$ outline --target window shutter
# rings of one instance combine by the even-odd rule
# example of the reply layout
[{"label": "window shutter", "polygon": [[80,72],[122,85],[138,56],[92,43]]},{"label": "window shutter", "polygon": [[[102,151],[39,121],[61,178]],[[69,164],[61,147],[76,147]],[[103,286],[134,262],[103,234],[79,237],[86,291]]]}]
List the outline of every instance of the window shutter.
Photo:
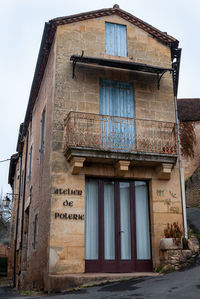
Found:
[{"label": "window shutter", "polygon": [[46,110],[44,109],[42,114],[41,127],[41,138],[40,151],[41,155],[44,151],[44,145],[45,129],[45,122],[46,114]]},{"label": "window shutter", "polygon": [[32,163],[32,148],[33,150],[32,146],[32,144],[30,149],[29,156],[29,175],[28,176],[30,181],[31,177]]},{"label": "window shutter", "polygon": [[126,26],[124,25],[115,24],[107,22],[105,24],[105,40],[106,54],[114,55],[119,56],[127,57],[127,41]]}]

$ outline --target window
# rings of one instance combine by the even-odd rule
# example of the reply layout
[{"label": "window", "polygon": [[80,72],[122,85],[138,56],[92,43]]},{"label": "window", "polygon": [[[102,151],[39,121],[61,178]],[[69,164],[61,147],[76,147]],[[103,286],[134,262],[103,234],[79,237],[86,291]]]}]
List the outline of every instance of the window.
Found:
[{"label": "window", "polygon": [[32,144],[30,149],[29,156],[29,169],[28,176],[30,182],[31,177],[32,163],[32,148],[33,150]]},{"label": "window", "polygon": [[34,228],[33,243],[33,249],[36,249],[37,242],[38,228],[38,214],[35,215],[34,224]]},{"label": "window", "polygon": [[24,230],[25,236],[25,255],[24,266],[24,270],[27,270],[28,258],[28,246],[29,230],[29,207],[28,207],[25,212],[25,226]]},{"label": "window", "polygon": [[22,171],[21,182],[21,193],[23,197],[24,187],[24,170]]},{"label": "window", "polygon": [[126,26],[107,22],[105,24],[105,40],[106,54],[114,55],[119,56],[127,57],[127,41]]},{"label": "window", "polygon": [[40,149],[40,153],[41,155],[44,151],[44,146],[45,130],[45,122],[46,114],[46,110],[45,107],[42,113],[41,126],[41,136]]},{"label": "window", "polygon": [[[134,151],[136,146],[135,122],[133,120],[135,116],[134,109],[134,95],[133,86],[131,83],[127,82],[108,80],[100,80],[100,87],[99,110],[101,115],[117,116],[123,118],[116,118],[108,117],[105,123],[102,119],[101,126],[101,144],[103,148],[111,148],[116,151]],[[132,118],[129,120],[126,118]]]}]

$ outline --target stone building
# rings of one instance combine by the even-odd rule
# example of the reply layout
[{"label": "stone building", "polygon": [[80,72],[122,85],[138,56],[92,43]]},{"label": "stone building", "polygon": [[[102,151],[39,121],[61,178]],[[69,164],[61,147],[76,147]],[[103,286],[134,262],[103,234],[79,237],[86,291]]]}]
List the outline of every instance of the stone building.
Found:
[{"label": "stone building", "polygon": [[178,47],[178,41],[174,38],[115,6],[114,7],[50,20],[45,26],[24,122],[20,128],[17,146],[18,160],[12,163],[9,180],[17,197],[14,212],[15,231],[13,245],[13,273],[16,285],[21,287],[54,289],[55,283],[61,289],[66,286],[66,274],[73,274],[89,272],[129,272],[152,271],[160,264],[159,245],[167,224],[176,221],[183,225],[181,190],[178,156],[175,103],[177,93],[179,64],[181,51]]},{"label": "stone building", "polygon": [[190,157],[183,157],[182,159],[185,177],[186,185],[185,183],[186,189],[186,203],[188,207],[200,207],[200,141],[199,143],[200,137],[200,98],[185,98],[183,99],[178,99],[178,113],[180,122],[184,123],[187,130],[187,125],[192,125],[194,129],[196,139],[196,143],[193,146],[194,155]]}]

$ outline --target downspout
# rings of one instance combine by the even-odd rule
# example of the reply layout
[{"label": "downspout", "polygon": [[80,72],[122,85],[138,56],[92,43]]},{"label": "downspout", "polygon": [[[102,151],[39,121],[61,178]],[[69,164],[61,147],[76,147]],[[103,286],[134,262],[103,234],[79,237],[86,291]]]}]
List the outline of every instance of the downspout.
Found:
[{"label": "downspout", "polygon": [[21,181],[22,165],[22,158],[21,153],[19,157],[20,159],[20,173],[19,178],[18,195],[18,203],[17,207],[16,224],[15,238],[14,247],[14,257],[13,274],[13,287],[16,287],[16,255],[17,247],[18,231],[19,215],[20,198],[21,194]]},{"label": "downspout", "polygon": [[178,153],[179,170],[180,176],[180,180],[181,194],[182,204],[183,218],[184,232],[184,236],[187,240],[188,236],[187,223],[186,207],[185,194],[184,177],[184,173],[182,167],[181,157],[180,140],[180,131],[178,115],[177,100],[178,83],[179,69],[180,65],[181,49],[175,49],[177,50],[176,61],[177,62],[173,63],[173,73],[174,93],[174,99],[175,111],[176,123],[177,133]]}]

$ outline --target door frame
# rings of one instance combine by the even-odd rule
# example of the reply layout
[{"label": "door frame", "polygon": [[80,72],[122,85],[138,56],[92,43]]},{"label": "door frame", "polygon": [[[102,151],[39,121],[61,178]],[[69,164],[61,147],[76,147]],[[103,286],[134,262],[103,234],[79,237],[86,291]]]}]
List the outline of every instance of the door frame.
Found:
[{"label": "door frame", "polygon": [[[149,185],[147,180],[120,179],[118,178],[92,178],[98,181],[98,199],[99,235],[99,260],[85,260],[85,272],[93,273],[98,272],[118,273],[133,272],[141,272],[152,271],[152,253],[151,230],[150,203],[149,200]],[[148,260],[137,260],[136,237],[136,221],[135,206],[135,181],[145,181],[147,185],[149,220],[150,247],[150,252],[151,258]],[[113,181],[114,183],[114,205],[115,213],[114,211],[115,223],[115,260],[105,260],[104,257],[104,182]],[[121,256],[120,228],[120,206],[119,183],[122,182],[129,182],[130,190],[129,188],[130,196],[130,209],[132,216],[130,217],[131,225],[130,223],[131,231],[131,259],[127,260],[121,260],[120,256]]]}]

